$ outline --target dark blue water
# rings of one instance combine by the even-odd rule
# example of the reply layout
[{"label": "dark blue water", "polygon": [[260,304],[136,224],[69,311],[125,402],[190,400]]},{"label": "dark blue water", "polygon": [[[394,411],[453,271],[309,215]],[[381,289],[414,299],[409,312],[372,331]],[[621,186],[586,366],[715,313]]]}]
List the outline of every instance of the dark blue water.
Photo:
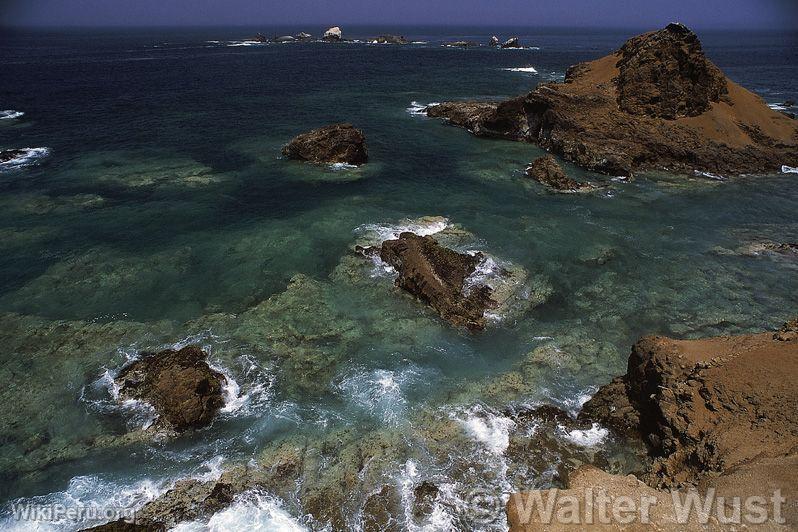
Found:
[{"label": "dark blue water", "polygon": [[[278,442],[312,433],[319,440],[347,427],[369,434],[389,430],[425,449],[425,436],[409,430],[423,410],[460,426],[463,456],[480,457],[506,430],[494,413],[508,404],[549,400],[565,406],[624,369],[629,344],[640,334],[658,332],[679,336],[732,333],[772,327],[798,311],[796,261],[788,257],[741,252],[757,242],[798,240],[798,195],[791,175],[713,181],[672,176],[642,176],[632,183],[619,183],[566,166],[575,175],[607,186],[595,194],[555,196],[522,178],[523,165],[542,153],[535,146],[480,139],[407,111],[411,105],[460,98],[498,98],[524,93],[540,82],[561,79],[568,65],[609,54],[638,30],[607,31],[452,28],[391,29],[421,43],[400,47],[350,43],[246,46],[241,42],[261,28],[37,31],[5,30],[0,34],[0,108],[25,112],[17,119],[0,120],[0,148],[48,147],[48,155],[25,167],[0,171],[0,377],[3,501],[51,493],[51,498],[107,501],[112,493],[150,493],[212,464],[261,457]],[[475,335],[451,329],[422,307],[391,290],[390,278],[374,277],[348,250],[374,224],[396,225],[424,216],[440,216],[466,235],[463,248],[480,249],[525,272],[539,302]],[[98,378],[141,349],[165,347],[187,339],[200,342],[236,378],[249,402],[201,434],[159,445],[118,443],[133,414],[114,410]],[[708,33],[700,35],[709,57],[733,79],[773,104],[798,98],[798,46],[794,33]],[[302,131],[338,120],[352,122],[365,132],[371,161],[362,169],[333,171],[279,159],[280,146]],[[486,42],[491,35],[519,35],[528,50],[444,49],[440,42],[462,39]],[[531,361],[543,369],[524,373],[524,389],[492,396],[490,384]],[[522,476],[511,459],[504,489],[544,483],[545,474]],[[426,455],[440,476],[465,491],[468,482]],[[344,28],[346,37],[361,38],[385,32],[384,28]],[[387,471],[405,472],[409,455],[382,464]],[[321,28],[276,28],[265,33],[321,33]],[[306,510],[289,504],[287,512],[298,519]]]}]

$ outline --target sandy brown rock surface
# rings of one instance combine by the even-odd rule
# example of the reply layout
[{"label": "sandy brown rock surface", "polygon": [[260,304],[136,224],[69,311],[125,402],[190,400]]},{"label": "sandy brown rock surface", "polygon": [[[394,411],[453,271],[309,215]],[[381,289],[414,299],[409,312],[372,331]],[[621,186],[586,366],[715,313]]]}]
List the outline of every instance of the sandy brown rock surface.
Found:
[{"label": "sandy brown rock surface", "polygon": [[[588,484],[622,492],[634,498],[647,493],[663,500],[664,513],[654,520],[661,530],[673,530],[671,496],[668,491],[696,490],[699,494],[725,497],[711,512],[718,519],[709,521],[709,529],[734,529],[734,523],[725,523],[715,508],[730,508],[734,498],[761,497],[770,500],[777,489],[784,502],[777,515],[772,506],[766,523],[757,523],[766,529],[785,530],[798,526],[798,320],[792,320],[777,331],[750,335],[684,340],[653,336],[641,338],[633,347],[626,374],[603,387],[584,406],[579,418],[599,421],[621,433],[642,438],[648,445],[654,464],[642,477],[646,484],[630,480],[626,486],[622,479],[602,472],[578,470],[568,482],[569,491],[579,492]],[[516,530],[534,530],[519,512],[523,509],[511,502],[508,515]],[[617,519],[607,530],[619,530]],[[688,529],[697,529],[694,525],[683,524]]]},{"label": "sandy brown rock surface", "polygon": [[782,165],[798,165],[798,122],[768,107],[762,99],[724,76],[720,70],[706,58],[696,35],[681,24],[670,24],[664,29],[634,37],[615,53],[568,69],[564,83],[543,83],[527,95],[496,104],[476,106],[474,102],[449,102],[428,108],[428,116],[449,119],[452,124],[466,127],[476,135],[533,142],[589,170],[612,175],[629,175],[636,171],[665,170],[683,173],[704,172],[724,175],[753,174],[779,171]]}]

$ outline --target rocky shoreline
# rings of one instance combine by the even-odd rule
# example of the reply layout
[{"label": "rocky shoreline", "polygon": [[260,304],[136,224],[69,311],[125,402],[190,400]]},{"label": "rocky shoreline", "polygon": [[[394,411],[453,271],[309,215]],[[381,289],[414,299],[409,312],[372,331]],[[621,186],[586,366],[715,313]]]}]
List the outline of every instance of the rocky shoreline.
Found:
[{"label": "rocky shoreline", "polygon": [[[572,473],[565,494],[575,496],[589,487],[605,488],[617,496],[638,497],[643,494],[657,498],[654,525],[666,530],[705,530],[695,515],[689,523],[676,522],[669,492],[690,489],[723,497],[731,504],[735,497],[769,497],[778,489],[786,502],[779,515],[769,514],[767,521],[759,523],[776,530],[789,530],[798,524],[798,478],[795,473],[798,460],[798,320],[793,319],[776,332],[690,340],[676,340],[659,336],[644,337],[633,346],[625,375],[602,387],[584,406],[579,419],[599,421],[625,437],[643,440],[653,461],[640,478],[630,480],[585,466]],[[538,516],[525,514],[522,509],[526,493],[513,496],[507,510],[511,530],[537,530],[542,524]],[[727,529],[714,513],[708,526],[715,531]],[[544,498],[553,492],[539,492]]]},{"label": "rocky shoreline", "polygon": [[798,161],[798,122],[768,107],[762,99],[731,81],[705,56],[697,36],[682,24],[670,24],[667,28],[631,38],[614,54],[569,68],[563,83],[543,83],[527,95],[500,102],[446,102],[426,108],[429,117],[444,118],[454,125],[466,128],[475,135],[534,143],[588,170],[616,176],[629,176],[635,173],[656,170],[692,174],[696,171],[724,175],[756,174],[779,171],[782,165],[795,166]]}]

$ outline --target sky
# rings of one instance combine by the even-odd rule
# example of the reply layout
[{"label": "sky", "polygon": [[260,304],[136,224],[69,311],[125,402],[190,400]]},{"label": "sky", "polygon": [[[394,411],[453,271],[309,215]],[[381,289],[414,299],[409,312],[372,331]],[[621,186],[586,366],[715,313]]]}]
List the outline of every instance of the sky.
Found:
[{"label": "sky", "polygon": [[672,21],[679,21],[698,29],[796,29],[798,25],[798,0],[187,0],[0,0],[0,26],[168,26],[241,25],[252,26],[303,25],[466,25],[493,26],[651,28],[660,27]]}]

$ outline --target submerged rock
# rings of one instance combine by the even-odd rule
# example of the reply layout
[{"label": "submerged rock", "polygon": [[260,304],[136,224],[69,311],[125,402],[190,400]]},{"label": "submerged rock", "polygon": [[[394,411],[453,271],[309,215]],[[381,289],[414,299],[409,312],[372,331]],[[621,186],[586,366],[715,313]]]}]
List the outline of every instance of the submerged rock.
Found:
[{"label": "submerged rock", "polygon": [[783,165],[798,166],[798,123],[768,107],[762,99],[728,79],[707,59],[695,34],[681,24],[671,24],[664,29],[634,37],[615,53],[568,69],[564,82],[541,84],[528,95],[508,100],[500,122],[493,111],[455,103],[445,103],[430,109],[429,115],[450,118],[453,124],[468,127],[475,135],[532,142],[587,169],[606,174],[627,176],[637,171],[665,170],[691,174],[696,171],[725,175],[776,172]]},{"label": "submerged rock", "polygon": [[222,374],[210,368],[206,360],[206,355],[198,346],[188,346],[177,351],[169,350],[154,354],[148,353],[121,370],[115,381],[119,388],[119,399],[132,399],[144,401],[152,405],[159,417],[159,423],[178,432],[199,428],[208,425],[224,403],[222,392],[222,387],[226,380]]},{"label": "submerged rock", "polygon": [[365,144],[365,137],[361,131],[350,124],[342,123],[322,127],[300,135],[296,137],[287,145],[282,150],[283,155],[287,157],[317,163],[341,163],[359,165],[367,162],[368,156]]},{"label": "submerged rock", "polygon": [[505,41],[501,44],[501,48],[505,49],[510,48],[518,48],[522,47],[520,46],[518,37],[511,37]]},{"label": "submerged rock", "polygon": [[297,40],[294,36],[286,35],[287,36],[282,36],[274,38],[274,42],[279,43],[284,43],[293,42]]},{"label": "submerged rock", "polygon": [[6,150],[0,150],[0,163],[4,163],[22,157],[26,156],[28,154],[28,150],[22,149],[8,149]]},{"label": "submerged rock", "polygon": [[577,192],[591,189],[592,187],[587,184],[580,183],[568,177],[552,155],[546,155],[535,160],[526,170],[526,175],[533,178],[542,184],[559,192]]},{"label": "submerged rock", "polygon": [[444,47],[457,47],[461,48],[474,47],[478,47],[479,44],[473,41],[453,41],[451,42],[442,43]]},{"label": "submerged rock", "polygon": [[422,237],[410,232],[404,232],[395,240],[388,240],[383,243],[379,253],[382,260],[394,267],[399,272],[396,285],[428,304],[445,320],[456,326],[464,326],[472,330],[484,329],[486,323],[485,310],[497,307],[497,302],[491,299],[491,289],[483,285],[467,290],[466,281],[475,271],[483,256],[479,254],[471,255],[457,252],[442,246],[430,236]]},{"label": "submerged rock", "polygon": [[330,28],[324,32],[322,39],[326,41],[337,42],[342,40],[342,31],[340,27],[336,26]]}]

